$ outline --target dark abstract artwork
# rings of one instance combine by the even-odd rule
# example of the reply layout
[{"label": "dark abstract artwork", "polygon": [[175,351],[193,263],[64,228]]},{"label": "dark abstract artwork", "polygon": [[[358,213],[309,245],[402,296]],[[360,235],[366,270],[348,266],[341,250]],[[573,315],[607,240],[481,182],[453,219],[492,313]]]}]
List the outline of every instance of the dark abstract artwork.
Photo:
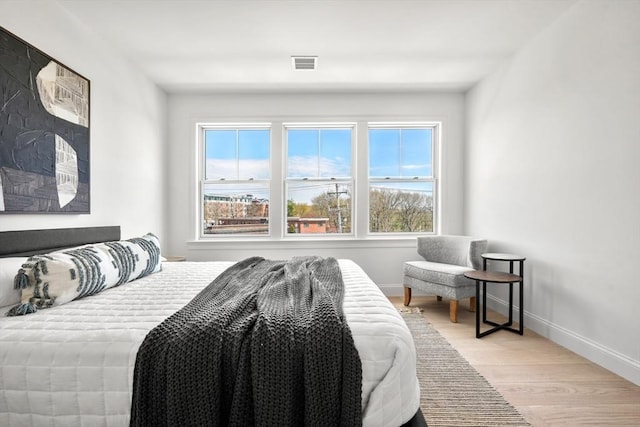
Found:
[{"label": "dark abstract artwork", "polygon": [[89,103],[90,82],[86,79],[29,44],[0,27],[0,214],[37,213],[70,213],[81,214],[90,212],[89,140]]}]

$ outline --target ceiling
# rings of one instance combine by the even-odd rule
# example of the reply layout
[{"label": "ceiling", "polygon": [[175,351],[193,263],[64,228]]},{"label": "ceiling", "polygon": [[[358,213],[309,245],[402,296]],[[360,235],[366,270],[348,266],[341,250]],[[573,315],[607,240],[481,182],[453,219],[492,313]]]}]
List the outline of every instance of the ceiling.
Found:
[{"label": "ceiling", "polygon": [[[576,0],[281,0],[57,0],[58,4],[130,60],[152,80],[169,92],[206,91],[283,91],[434,90],[463,91],[471,87],[567,10]],[[317,56],[317,70],[293,70],[292,55]]]}]

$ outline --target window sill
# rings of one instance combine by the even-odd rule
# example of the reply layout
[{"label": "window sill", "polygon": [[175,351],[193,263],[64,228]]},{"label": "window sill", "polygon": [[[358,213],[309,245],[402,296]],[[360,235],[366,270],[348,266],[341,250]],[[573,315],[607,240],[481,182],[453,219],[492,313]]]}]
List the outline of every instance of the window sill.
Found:
[{"label": "window sill", "polygon": [[311,238],[272,240],[250,238],[241,240],[237,239],[227,239],[223,238],[192,240],[186,242],[189,249],[197,250],[220,249],[221,244],[228,249],[245,249],[249,248],[260,249],[285,249],[308,248],[336,249],[381,248],[416,248],[416,235],[410,235],[412,236],[372,237],[366,239],[348,238],[327,238],[317,239]]}]

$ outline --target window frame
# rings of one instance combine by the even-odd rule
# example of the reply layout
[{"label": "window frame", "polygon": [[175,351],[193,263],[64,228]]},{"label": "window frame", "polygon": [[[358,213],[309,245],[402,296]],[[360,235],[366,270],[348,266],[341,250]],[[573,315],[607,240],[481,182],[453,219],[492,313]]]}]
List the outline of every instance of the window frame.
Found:
[{"label": "window frame", "polygon": [[[283,148],[282,157],[283,168],[282,179],[284,214],[282,220],[282,239],[286,240],[293,239],[353,239],[356,235],[356,220],[355,216],[356,208],[356,181],[355,177],[357,169],[356,147],[358,142],[357,135],[358,124],[354,121],[334,122],[315,121],[311,122],[282,122],[282,144]],[[350,209],[351,215],[351,231],[347,233],[288,233],[288,224],[287,206],[290,183],[324,183],[348,183],[351,189]],[[332,129],[349,129],[351,134],[350,149],[350,176],[322,177],[288,177],[288,150],[289,146],[288,133],[289,129],[307,129],[311,130]],[[317,156],[320,158],[320,151]]]},{"label": "window frame", "polygon": [[[433,234],[437,234],[438,226],[438,202],[439,198],[438,183],[438,148],[440,144],[440,135],[441,123],[428,121],[420,122],[406,122],[400,121],[378,122],[368,121],[366,130],[367,138],[367,219],[366,224],[367,236],[375,238],[382,237],[399,237],[404,236],[413,237],[417,235]],[[375,232],[371,231],[370,194],[372,183],[415,183],[418,182],[431,183],[432,189],[432,231]],[[406,177],[402,176],[384,177],[377,177],[372,178],[369,170],[370,164],[370,140],[369,135],[371,129],[431,129],[432,140],[431,141],[431,175],[423,177]]]},{"label": "window frame", "polygon": [[[194,121],[195,127],[195,146],[193,193],[196,199],[191,201],[193,222],[192,228],[196,242],[226,241],[230,243],[237,242],[272,242],[278,248],[286,242],[301,242],[326,241],[366,241],[396,241],[413,240],[417,234],[436,234],[440,231],[442,199],[441,201],[440,158],[443,122],[439,120],[398,120],[388,121],[374,120],[370,117],[357,117],[333,120],[296,120],[289,118],[258,118],[250,119],[234,118],[229,121]],[[331,128],[348,126],[352,128],[351,141],[351,233],[304,234],[287,233],[287,190],[286,186],[287,172],[287,147],[285,126],[318,128],[319,126]],[[269,129],[269,180],[263,180],[269,194],[268,232],[264,234],[204,234],[204,189],[206,169],[206,146],[205,131],[209,129],[226,129],[252,129]],[[433,182],[433,232],[370,232],[369,192],[370,188],[369,165],[369,129],[372,125],[392,127],[425,127],[432,128],[432,177],[426,179]],[[218,180],[208,182],[219,184]],[[254,180],[249,182],[256,183],[260,180]]]},{"label": "window frame", "polygon": [[[198,197],[197,201],[198,205],[197,214],[198,239],[205,241],[211,239],[230,239],[234,240],[259,239],[269,239],[272,234],[272,229],[271,210],[269,210],[268,218],[267,233],[240,233],[236,234],[228,233],[222,233],[218,234],[210,233],[205,233],[204,207],[205,187],[207,184],[238,185],[249,185],[262,184],[268,193],[268,199],[270,204],[272,199],[271,188],[271,184],[273,180],[273,138],[272,123],[268,122],[250,122],[238,123],[240,122],[226,123],[209,122],[211,123],[197,123],[198,145],[198,151],[197,155],[198,159]],[[206,156],[206,132],[209,130],[266,130],[269,134],[269,177],[258,179],[253,178],[245,179],[207,179]],[[241,160],[236,159],[237,163]]]}]

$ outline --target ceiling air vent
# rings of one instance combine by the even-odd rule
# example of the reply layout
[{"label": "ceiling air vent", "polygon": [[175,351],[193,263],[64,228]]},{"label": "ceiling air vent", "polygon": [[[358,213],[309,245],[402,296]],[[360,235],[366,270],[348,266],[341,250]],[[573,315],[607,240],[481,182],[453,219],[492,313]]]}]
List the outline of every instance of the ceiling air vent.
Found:
[{"label": "ceiling air vent", "polygon": [[292,56],[293,66],[295,70],[315,70],[317,66],[317,56]]}]

